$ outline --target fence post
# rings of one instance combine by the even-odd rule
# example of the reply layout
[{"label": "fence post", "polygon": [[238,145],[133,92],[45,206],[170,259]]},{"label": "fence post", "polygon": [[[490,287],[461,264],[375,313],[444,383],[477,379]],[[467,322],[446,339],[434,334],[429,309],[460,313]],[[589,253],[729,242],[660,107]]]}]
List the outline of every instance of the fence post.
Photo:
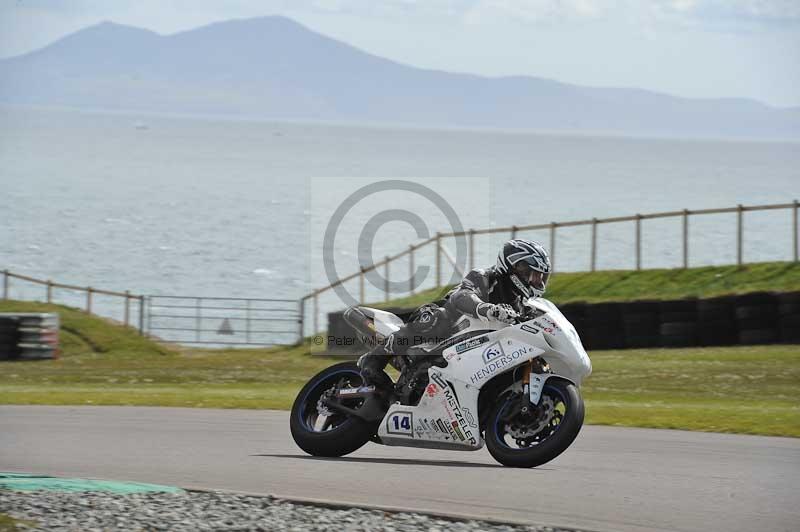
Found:
[{"label": "fence post", "polygon": [[441,285],[441,233],[437,232],[436,241],[436,288],[439,288]]},{"label": "fence post", "polygon": [[513,224],[511,234],[511,239],[516,239],[518,228],[515,224],[514,226]]},{"label": "fence post", "polygon": [[414,254],[414,246],[410,244],[409,249],[409,289],[412,296],[415,292],[415,281],[414,277],[415,273]]},{"label": "fence post", "polygon": [[297,345],[301,344],[303,340],[304,336],[304,326],[305,304],[305,298],[301,298],[298,302],[298,338]]},{"label": "fence post", "polygon": [[251,301],[249,298],[246,302],[246,341],[249,345],[250,341],[250,328],[251,322],[250,324],[251,308]]},{"label": "fence post", "polygon": [[3,299],[5,300],[9,299],[8,295],[9,291],[9,272],[6,268],[3,273],[4,273],[3,288]]},{"label": "fence post", "polygon": [[591,271],[595,271],[596,267],[596,251],[597,222],[597,218],[593,218],[592,222],[591,243]]},{"label": "fence post", "polygon": [[551,270],[555,270],[555,264],[556,242],[556,232],[557,222],[551,222],[550,231],[550,250],[551,266]]},{"label": "fence post", "polygon": [[641,270],[641,222],[642,216],[638,212],[636,215],[635,238],[636,267],[636,271]]},{"label": "fence post", "polygon": [[474,246],[474,237],[475,233],[474,229],[469,229],[469,260],[470,270],[475,269]]},{"label": "fence post", "polygon": [[389,256],[385,256],[384,273],[384,301],[387,302],[389,301],[390,282],[389,281],[390,270],[389,265]]},{"label": "fence post", "polygon": [[129,325],[130,299],[130,294],[128,290],[126,290],[125,292],[125,296],[124,319],[124,325],[127,326]]},{"label": "fence post", "polygon": [[688,268],[688,221],[689,211],[684,208],[682,217],[683,219],[683,268],[686,269]]},{"label": "fence post", "polygon": [[737,265],[741,266],[743,261],[743,207],[740,203],[737,207]]},{"label": "fence post", "polygon": [[202,298],[196,298],[196,341],[200,342],[201,328],[202,321],[201,310],[201,304]]},{"label": "fence post", "polygon": [[313,295],[313,325],[314,329],[313,333],[316,334],[319,330],[318,322],[319,304],[318,297],[318,293],[316,290]]},{"label": "fence post", "polygon": [[46,295],[46,299],[47,303],[52,303],[52,287],[53,285],[52,280],[48,280],[47,283]]},{"label": "fence post", "polygon": [[798,210],[800,203],[796,198],[793,202],[794,205],[793,210],[793,254],[794,262],[798,262]]},{"label": "fence post", "polygon": [[[139,296],[139,331],[141,335],[144,335],[144,325],[145,303],[145,296]],[[148,325],[149,323],[149,317],[148,319]],[[148,328],[149,331],[149,325]]]},{"label": "fence post", "polygon": [[86,311],[86,312],[91,315],[92,299],[92,293],[93,291],[91,287],[87,287]]}]

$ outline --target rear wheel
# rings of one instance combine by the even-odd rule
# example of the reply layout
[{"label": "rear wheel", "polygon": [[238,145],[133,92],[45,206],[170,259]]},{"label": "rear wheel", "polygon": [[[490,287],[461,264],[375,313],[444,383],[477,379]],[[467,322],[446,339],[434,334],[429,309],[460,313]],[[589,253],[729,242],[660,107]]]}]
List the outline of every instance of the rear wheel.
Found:
[{"label": "rear wheel", "polygon": [[[362,419],[345,415],[331,410],[321,403],[325,397],[332,397],[341,389],[362,386],[362,379],[357,365],[352,362],[344,362],[330,367],[315,375],[303,388],[298,395],[292,408],[290,420],[290,427],[293,438],[299,447],[307,453],[316,456],[342,456],[353,452],[368,442],[377,430],[377,424],[366,422]],[[341,401],[344,406],[356,410],[362,406],[364,398],[354,398]]]},{"label": "rear wheel", "polygon": [[486,446],[492,456],[503,465],[514,467],[535,467],[550,461],[560,454],[574,441],[582,426],[584,418],[584,405],[576,386],[561,378],[550,378],[544,386],[539,405],[523,413],[520,393],[507,393],[501,396],[489,415],[485,432]]}]

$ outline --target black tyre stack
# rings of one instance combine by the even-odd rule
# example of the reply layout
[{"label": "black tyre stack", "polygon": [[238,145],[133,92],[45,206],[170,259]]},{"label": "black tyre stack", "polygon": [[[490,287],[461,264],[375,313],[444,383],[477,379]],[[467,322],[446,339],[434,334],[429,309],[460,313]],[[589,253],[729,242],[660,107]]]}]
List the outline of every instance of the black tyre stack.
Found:
[{"label": "black tyre stack", "polygon": [[769,344],[778,342],[780,337],[778,313],[778,301],[777,294],[763,292],[739,295],[735,312],[737,324],[739,344],[746,345]]},{"label": "black tyre stack", "polygon": [[19,350],[18,346],[19,340],[19,318],[11,316],[0,316],[0,360],[5,360],[19,357]]},{"label": "black tyre stack", "polygon": [[626,347],[626,340],[623,327],[623,314],[622,310],[625,304],[621,303],[599,303],[587,305],[585,313],[586,319],[585,331],[587,337],[583,338],[586,349],[616,349]]},{"label": "black tyre stack", "polygon": [[659,329],[660,344],[665,347],[685,347],[698,345],[697,300],[690,299],[686,300],[660,301],[659,306],[661,322]]},{"label": "black tyre stack", "polygon": [[645,347],[656,347],[660,345],[660,335],[659,331],[660,321],[660,302],[643,300],[628,303],[623,307],[622,314],[622,322],[625,339],[626,347],[636,348]]},{"label": "black tyre stack", "polygon": [[795,343],[800,344],[800,293],[793,293],[781,294],[777,295],[778,305],[779,325],[780,341],[784,343]]},{"label": "black tyre stack", "polygon": [[28,360],[57,358],[59,353],[59,314],[45,313],[39,314],[19,314],[19,358]]},{"label": "black tyre stack", "polygon": [[57,358],[59,354],[59,315],[54,313],[2,313],[0,317],[0,359],[8,359],[15,358],[28,360]]},{"label": "black tyre stack", "polygon": [[737,296],[724,296],[698,300],[697,305],[698,338],[700,346],[717,346],[734,345],[738,343],[738,337],[735,311],[737,304]]}]

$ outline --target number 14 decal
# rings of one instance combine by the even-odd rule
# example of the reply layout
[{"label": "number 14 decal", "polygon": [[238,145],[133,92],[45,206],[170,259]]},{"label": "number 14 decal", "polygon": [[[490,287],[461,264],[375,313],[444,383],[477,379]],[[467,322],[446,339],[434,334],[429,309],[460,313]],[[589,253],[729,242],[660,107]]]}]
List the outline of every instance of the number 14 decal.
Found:
[{"label": "number 14 decal", "polygon": [[400,434],[413,436],[413,418],[411,412],[394,412],[389,417],[387,421],[387,432],[391,434]]}]

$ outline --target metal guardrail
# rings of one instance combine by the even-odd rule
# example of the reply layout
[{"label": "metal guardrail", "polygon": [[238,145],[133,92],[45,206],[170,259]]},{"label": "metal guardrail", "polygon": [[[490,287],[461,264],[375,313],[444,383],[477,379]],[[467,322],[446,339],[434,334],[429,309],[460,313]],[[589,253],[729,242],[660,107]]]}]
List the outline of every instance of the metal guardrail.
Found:
[{"label": "metal guardrail", "polygon": [[264,346],[294,344],[302,339],[302,317],[296,299],[267,299],[153,295],[146,297],[147,333],[160,339],[181,344],[196,344],[242,346]]},{"label": "metal guardrail", "polygon": [[138,328],[140,334],[144,334],[144,296],[132,294],[128,291],[122,292],[58,283],[51,280],[44,280],[10,272],[9,270],[3,270],[3,286],[2,299],[9,299],[10,287],[10,279],[16,279],[45,287],[45,302],[54,303],[53,293],[54,289],[65,289],[74,291],[85,292],[86,296],[84,309],[87,313],[92,314],[93,295],[101,295],[124,298],[124,316],[123,321],[126,326],[130,326],[131,316],[131,301],[137,302],[139,307]]},{"label": "metal guardrail", "polygon": [[642,270],[642,221],[664,218],[680,218],[682,226],[682,268],[689,268],[689,219],[693,216],[730,213],[736,214],[736,235],[737,265],[744,264],[744,241],[743,237],[744,213],[753,211],[792,210],[792,238],[793,261],[798,263],[798,213],[800,202],[794,199],[791,203],[745,206],[740,204],[735,207],[708,209],[690,209],[604,218],[597,218],[559,222],[469,230],[457,232],[444,232],[412,245],[405,250],[377,262],[324,287],[319,288],[300,298],[302,321],[305,321],[307,300],[312,300],[312,333],[319,332],[319,295],[354,279],[359,278],[359,301],[364,304],[364,284],[366,273],[384,267],[384,301],[389,299],[389,264],[408,255],[410,276],[409,293],[413,295],[415,290],[413,277],[415,252],[431,244],[435,245],[435,284],[437,288],[442,286],[442,255],[455,267],[455,262],[443,245],[444,238],[468,237],[468,269],[475,268],[475,235],[506,233],[513,239],[522,231],[549,230],[549,250],[552,263],[556,264],[557,238],[557,229],[591,225],[589,271],[595,271],[597,264],[597,227],[602,224],[634,222],[634,262],[635,270]]}]

